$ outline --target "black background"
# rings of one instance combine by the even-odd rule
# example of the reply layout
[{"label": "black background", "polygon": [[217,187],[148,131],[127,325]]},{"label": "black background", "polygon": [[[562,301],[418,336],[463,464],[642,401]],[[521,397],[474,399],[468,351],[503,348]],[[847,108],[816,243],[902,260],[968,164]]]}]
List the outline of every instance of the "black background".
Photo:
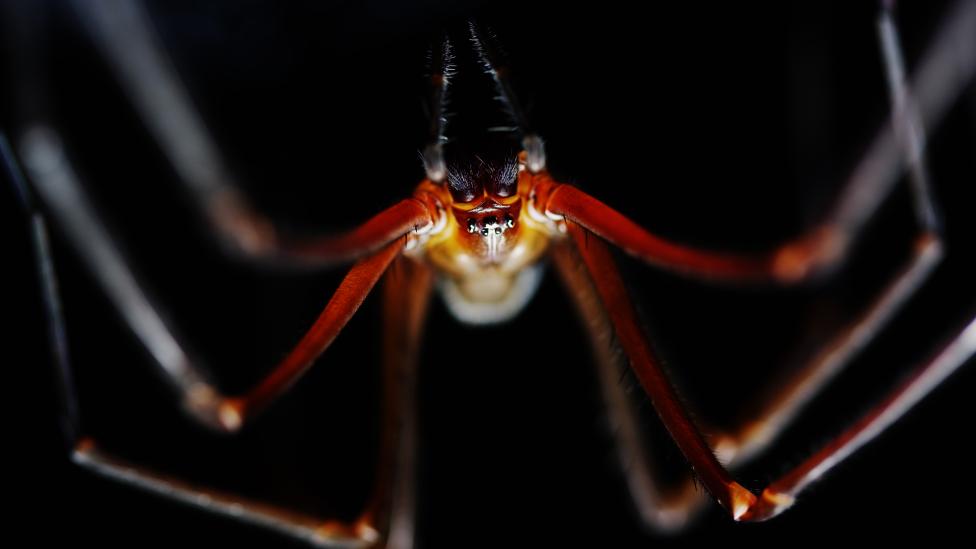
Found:
[{"label": "black background", "polygon": [[[550,169],[663,235],[715,249],[763,250],[816,222],[884,119],[887,108],[871,4],[811,2],[746,7],[655,6],[638,13],[625,4],[445,3],[197,2],[149,2],[155,25],[230,166],[255,201],[293,231],[346,229],[410,192],[423,175],[417,154],[425,142],[424,77],[426,48],[438,29],[474,14],[496,29],[509,54],[520,97],[548,146]],[[481,329],[459,326],[435,298],[421,358],[422,489],[419,525],[421,547],[556,545],[572,541],[600,548],[698,541],[777,542],[846,535],[891,539],[912,532],[964,534],[974,488],[966,445],[973,413],[963,398],[973,387],[971,368],[959,373],[888,433],[807,492],[792,511],[766,524],[737,526],[714,506],[682,536],[661,538],[640,528],[617,472],[583,333],[551,271],[530,308],[508,325]],[[238,391],[254,381],[303,333],[344,272],[294,273],[256,269],[221,255],[175,181],[176,176],[66,5],[10,1],[5,12],[4,128],[12,135],[40,113],[64,133],[69,155],[136,268],[194,351],[205,359],[227,390]],[[120,454],[207,484],[289,504],[315,513],[352,515],[368,491],[375,439],[380,324],[378,300],[371,299],[304,381],[237,438],[215,437],[184,420],[139,347],[55,229],[55,248],[86,429]],[[908,253],[913,228],[905,192],[888,201],[838,280],[798,290],[716,287],[680,280],[621,257],[626,276],[671,373],[699,415],[720,426],[732,423],[795,362],[861,305]],[[57,402],[26,226],[7,184],[0,190],[5,250],[5,307],[6,393],[13,396],[5,447],[14,460],[7,497],[16,511],[7,531],[48,539],[93,541],[109,547],[151,544],[290,546],[277,535],[198,512],[95,477],[67,463],[58,428]],[[805,456],[878,397],[973,311],[974,198],[976,103],[971,87],[930,140],[930,165],[946,218],[947,260],[902,316],[785,438],[782,446],[738,477],[755,490]],[[919,57],[947,3],[932,2],[899,11],[909,66]],[[644,422],[668,471],[681,471],[682,458],[665,442],[645,401]],[[30,48],[11,37],[32,36]]]}]

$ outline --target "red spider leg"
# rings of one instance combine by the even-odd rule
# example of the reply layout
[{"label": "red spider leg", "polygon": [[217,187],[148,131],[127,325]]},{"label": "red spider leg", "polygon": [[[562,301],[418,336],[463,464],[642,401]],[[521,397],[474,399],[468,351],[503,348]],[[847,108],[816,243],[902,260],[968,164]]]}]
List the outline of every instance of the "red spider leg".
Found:
[{"label": "red spider leg", "polygon": [[[81,428],[53,261],[47,237],[46,223],[18,169],[4,139],[0,136],[0,154],[25,208],[31,217],[33,241],[51,338],[52,351],[57,368],[66,439],[73,462],[102,476],[211,512],[265,527],[321,547],[370,547],[382,536],[373,517],[387,512],[392,517],[389,528],[401,523],[410,524],[411,508],[411,458],[415,444],[410,407],[400,416],[387,409],[386,420],[399,420],[386,426],[384,442],[393,469],[381,475],[377,488],[374,500],[359,519],[349,524],[319,518],[282,507],[197,485],[168,474],[158,472],[103,451],[92,438],[85,436]],[[398,241],[353,267],[311,332],[331,339],[353,312],[393,258],[399,254],[403,243]],[[410,282],[401,276],[392,297],[406,284],[413,288],[387,307],[397,307],[414,322],[398,325],[405,334],[396,333],[393,326],[388,326],[387,337],[391,338],[387,368],[403,367],[398,371],[403,379],[410,375],[407,355],[396,355],[400,349],[415,349],[429,281],[417,267],[406,266]],[[80,195],[74,195],[76,181],[70,167],[49,156],[46,160],[55,162],[46,173],[33,173],[46,181],[38,185],[43,195],[50,192],[52,180],[62,186],[62,195],[74,198],[79,217],[67,221],[68,230],[81,228],[84,235],[101,238],[103,229],[86,225],[89,208]],[[388,389],[387,407],[398,407],[412,402],[411,386]],[[111,241],[94,242],[98,257],[111,265],[120,259]],[[314,346],[326,346],[307,337],[285,361],[286,365],[302,352],[314,352]],[[301,369],[290,370],[290,380],[279,368],[277,378],[286,383],[301,374]],[[109,268],[112,281],[127,280]],[[57,151],[33,149],[33,153],[43,155]],[[83,256],[95,253],[90,249],[84,249]],[[218,421],[208,416],[207,425]],[[274,389],[266,380],[265,385],[270,392]],[[52,207],[59,214],[59,203]],[[386,493],[394,489],[392,498]],[[104,274],[96,269],[96,276]],[[392,511],[385,510],[392,503]]]},{"label": "red spider leg", "polygon": [[[903,150],[907,148],[913,173],[921,170],[921,128],[936,125],[976,72],[976,35],[970,30],[976,26],[976,9],[971,2],[959,2],[952,9],[936,33],[937,38],[922,57],[911,86],[915,96],[907,95],[902,73],[889,76],[896,114],[906,120],[894,126],[886,124],[879,130],[872,144],[852,173],[834,206],[819,227],[769,253],[749,256],[708,252],[677,244],[651,234],[618,212],[576,188],[555,183],[547,173],[538,173],[534,205],[539,212],[570,219],[644,261],[695,277],[718,280],[795,282],[835,268],[847,254],[851,244],[896,184],[906,164]],[[925,193],[925,182],[913,176],[917,212],[924,230],[934,230],[934,211]],[[893,62],[888,58],[895,49],[885,46],[888,75],[901,71],[900,60]]]},{"label": "red spider leg", "polygon": [[737,517],[747,510],[756,497],[735,482],[718,461],[700,433],[693,424],[659,365],[658,360],[639,326],[635,310],[608,248],[600,239],[575,223],[567,222],[567,228],[585,264],[621,346],[628,357],[632,368],[645,391],[650,397],[655,409],[680,449],[691,463],[695,472],[712,495]]},{"label": "red spider leg", "polygon": [[194,418],[213,427],[230,430],[238,429],[246,418],[267,404],[295,380],[328,345],[356,310],[389,264],[403,248],[406,239],[399,239],[356,264],[343,281],[319,318],[302,341],[269,376],[241,398],[227,399],[211,383],[202,366],[194,361],[159,314],[159,309],[132,273],[116,243],[99,221],[69,161],[62,151],[58,134],[51,129],[35,127],[26,134],[22,144],[25,163],[41,198],[61,224],[66,234],[124,319],[153,356],[165,376],[182,396],[184,403]]},{"label": "red spider leg", "polygon": [[408,549],[413,546],[415,515],[415,465],[417,448],[416,379],[417,358],[433,281],[432,273],[427,266],[400,255],[386,273],[383,286],[384,332],[383,362],[384,366],[384,408],[380,458],[374,492],[359,518],[350,524],[330,520],[319,529],[331,536],[353,538],[362,537],[362,532],[377,531],[385,532],[387,549]]},{"label": "red spider leg", "polygon": [[[850,325],[845,327],[786,382],[760,404],[756,415],[730,432],[723,433],[710,425],[706,430],[713,434],[714,450],[728,468],[735,469],[749,462],[771,445],[799,413],[856,354],[871,341],[897,309],[926,278],[936,264],[941,250],[930,241],[930,246],[918,249],[919,253],[904,270],[898,273],[888,287],[864,313]],[[615,431],[619,453],[632,497],[644,521],[658,530],[673,531],[684,527],[697,512],[703,509],[704,499],[691,479],[665,492],[659,488],[653,472],[654,466],[644,449],[632,407],[618,383],[620,357],[610,349],[611,328],[590,280],[574,252],[558,248],[553,252],[558,269],[576,302],[582,318],[586,320],[598,364],[603,393]]]},{"label": "red spider leg", "polygon": [[672,489],[662,489],[654,473],[655,465],[646,449],[634,406],[619,381],[624,367],[624,358],[613,343],[613,328],[598,295],[578,253],[571,245],[560,244],[553,247],[552,255],[557,271],[577,309],[578,315],[587,332],[596,363],[598,376],[611,430],[616,442],[616,453],[634,504],[644,522],[659,531],[673,532],[685,527],[696,510],[701,508],[706,499],[691,481]]},{"label": "red spider leg", "polygon": [[230,398],[221,397],[205,392],[198,395],[191,395],[190,408],[197,416],[228,430],[235,430],[240,427],[245,419],[251,417],[272,402],[291,386],[314,362],[334,340],[352,317],[390,264],[402,251],[406,240],[398,240],[374,254],[356,263],[343,280],[316,321],[289,354],[257,385],[242,396]]},{"label": "red spider leg", "polygon": [[[384,432],[381,465],[376,486],[379,491],[388,488],[387,497],[391,500],[384,505],[382,493],[378,493],[364,516],[377,515],[381,509],[389,509],[387,547],[391,549],[406,549],[413,546],[414,537],[417,436],[417,410],[416,393],[418,354],[433,285],[432,271],[424,264],[401,256],[386,275],[383,289],[384,303],[384,348],[383,352],[385,400]],[[382,517],[377,516],[373,523],[383,524]]]},{"label": "red spider leg", "polygon": [[678,399],[637,321],[636,313],[608,248],[599,238],[593,237],[582,227],[569,222],[568,228],[598,292],[620,342],[638,379],[674,440],[691,464],[696,474],[708,491],[737,520],[762,520],[778,514],[790,506],[800,491],[888,427],[976,352],[976,320],[972,321],[960,334],[933,359],[919,368],[909,381],[892,393],[885,401],[807,461],[776,482],[769,484],[760,499],[737,483],[716,458]]},{"label": "red spider leg", "polygon": [[279,241],[273,257],[287,261],[299,261],[320,264],[344,262],[358,258],[378,250],[389,243],[407,234],[431,227],[433,223],[428,206],[416,198],[407,198],[377,214],[353,230],[341,235],[333,236],[310,237]]},{"label": "red spider leg", "polygon": [[413,199],[407,199],[391,207],[351,233],[339,236],[292,237],[278,228],[270,218],[253,207],[238,185],[190,98],[139,2],[97,2],[77,11],[85,28],[108,60],[118,79],[144,120],[149,130],[221,241],[233,251],[254,259],[282,263],[320,266],[357,259],[408,232],[431,225],[430,217],[422,204]]},{"label": "red spider leg", "polygon": [[[927,279],[943,255],[938,232],[940,224],[929,186],[923,151],[924,132],[915,112],[911,110],[912,98],[907,86],[897,31],[887,5],[883,5],[878,28],[891,98],[894,126],[903,142],[908,162],[917,219],[924,232],[918,237],[912,257],[861,315],[842,329],[801,368],[762,402],[755,416],[731,432],[714,436],[716,452],[730,470],[743,465],[770,446],[800,412],[896,314],[901,307]],[[562,250],[555,256],[562,275],[575,299],[583,317],[590,320],[588,326],[600,366],[605,396],[615,426],[621,456],[634,456],[624,469],[631,492],[645,521],[658,529],[669,530],[680,528],[700,508],[703,501],[694,490],[694,483],[690,480],[680,487],[663,494],[658,489],[652,472],[653,466],[645,456],[630,408],[624,395],[615,382],[615,367],[608,352],[609,327],[587,276],[578,272],[578,264],[560,258],[571,253]],[[709,427],[708,432],[717,433],[717,429]]]}]

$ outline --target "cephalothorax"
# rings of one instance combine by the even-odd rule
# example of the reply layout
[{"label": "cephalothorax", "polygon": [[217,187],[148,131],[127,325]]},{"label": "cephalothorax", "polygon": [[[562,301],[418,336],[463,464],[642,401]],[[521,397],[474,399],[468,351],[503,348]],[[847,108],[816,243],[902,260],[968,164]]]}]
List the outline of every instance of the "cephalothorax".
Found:
[{"label": "cephalothorax", "polygon": [[[815,229],[766,253],[743,255],[695,249],[658,237],[574,186],[558,182],[548,173],[542,139],[530,129],[490,38],[474,23],[441,40],[432,57],[430,142],[423,154],[426,177],[408,197],[341,236],[289,238],[250,206],[213,158],[204,170],[184,169],[188,184],[216,231],[238,253],[263,261],[327,264],[357,261],[306,335],[262,381],[241,395],[223,395],[179,343],[125,263],[112,238],[95,217],[55,131],[39,122],[28,127],[20,140],[21,154],[33,187],[176,390],[190,416],[215,430],[236,431],[288,389],[325,351],[393,263],[401,274],[387,279],[383,290],[385,369],[399,381],[387,388],[387,424],[376,494],[358,519],[349,523],[304,516],[266,504],[217,493],[127,463],[107,453],[69,421],[74,461],[98,472],[207,509],[241,518],[325,546],[411,546],[413,538],[414,366],[427,300],[436,286],[455,318],[473,325],[510,320],[528,303],[539,283],[542,262],[550,259],[588,323],[608,407],[616,425],[621,462],[640,454],[641,440],[633,408],[616,381],[620,365],[606,334],[611,333],[660,418],[709,494],[737,521],[763,521],[788,509],[803,489],[888,426],[976,352],[976,321],[971,321],[945,346],[862,420],[757,494],[741,486],[730,472],[770,446],[799,412],[892,317],[923,282],[942,256],[938,219],[922,161],[923,128],[932,126],[976,68],[973,56],[955,55],[973,41],[932,49],[931,66],[952,66],[962,76],[957,87],[916,99],[904,74],[894,23],[884,8],[881,29],[893,111],[892,124],[884,126],[863,165],[889,167],[855,177]],[[909,173],[919,229],[913,257],[892,278],[864,313],[855,318],[744,425],[717,435],[710,446],[676,395],[644,332],[610,253],[610,245],[653,265],[690,277],[725,283],[794,284],[828,274],[840,264],[903,170]],[[173,163],[190,164],[183,142],[208,143],[194,116],[167,65],[159,63],[154,44],[135,7],[120,7],[112,16],[97,4],[85,20]],[[683,527],[704,500],[690,479],[680,490],[660,491],[643,463],[626,469],[628,486],[646,523],[666,531]],[[447,117],[445,108],[452,79],[460,71],[475,72],[491,81],[482,105],[456,111],[474,113],[469,121]],[[976,27],[976,5],[962,2],[942,33],[953,34]],[[37,239],[48,301],[58,303],[45,240]],[[52,324],[61,330],[57,306],[52,308]],[[66,353],[59,349],[59,365],[67,373]]]}]

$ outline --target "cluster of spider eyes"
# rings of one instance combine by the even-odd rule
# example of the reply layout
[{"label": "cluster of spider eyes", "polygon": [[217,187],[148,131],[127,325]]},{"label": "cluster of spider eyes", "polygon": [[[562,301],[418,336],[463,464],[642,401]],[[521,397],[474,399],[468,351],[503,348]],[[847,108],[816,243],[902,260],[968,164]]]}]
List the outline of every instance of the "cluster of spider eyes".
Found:
[{"label": "cluster of spider eyes", "polygon": [[508,228],[514,227],[515,221],[511,216],[507,215],[503,218],[503,223],[499,224],[497,216],[488,216],[483,219],[480,224],[473,218],[467,219],[467,229],[469,233],[475,233],[480,232],[481,235],[486,237],[493,233],[499,235]]}]

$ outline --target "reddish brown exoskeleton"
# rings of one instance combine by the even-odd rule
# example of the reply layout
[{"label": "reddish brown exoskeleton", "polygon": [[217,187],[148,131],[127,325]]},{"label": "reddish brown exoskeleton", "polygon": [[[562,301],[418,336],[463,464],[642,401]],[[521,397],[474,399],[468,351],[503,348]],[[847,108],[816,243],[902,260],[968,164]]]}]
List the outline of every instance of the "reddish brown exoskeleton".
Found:
[{"label": "reddish brown exoskeleton", "polygon": [[[707,490],[736,521],[760,521],[785,511],[808,485],[896,420],[976,351],[976,322],[972,321],[878,406],[824,448],[756,494],[739,485],[729,472],[765,450],[805,406],[898,311],[901,305],[921,286],[942,255],[937,217],[922,161],[923,128],[933,125],[964,84],[915,97],[904,73],[894,24],[883,10],[880,29],[894,114],[832,208],[815,229],[765,254],[747,256],[694,249],[654,235],[576,187],[555,181],[547,170],[543,142],[528,126],[490,42],[473,23],[460,39],[445,38],[434,57],[431,141],[424,154],[427,177],[412,194],[343,236],[308,239],[288,239],[251,208],[214,161],[203,170],[186,169],[190,185],[217,230],[240,253],[276,260],[321,263],[356,261],[310,330],[264,380],[241,395],[222,395],[186,354],[126,266],[115,244],[89,208],[55,132],[38,124],[23,135],[22,151],[29,174],[43,201],[71,236],[84,259],[182,397],[190,416],[217,430],[237,431],[295,382],[329,346],[393,263],[401,274],[383,286],[385,366],[390,382],[387,391],[387,426],[376,495],[357,520],[347,524],[305,515],[205,489],[128,464],[100,449],[93,439],[72,432],[75,462],[101,473],[217,512],[248,520],[326,546],[372,545],[411,546],[413,538],[412,464],[415,447],[412,374],[428,298],[436,288],[458,321],[485,325],[511,319],[530,301],[538,285],[540,262],[551,259],[581,314],[588,318],[609,411],[614,416],[621,456],[641,455],[641,442],[632,407],[615,382],[617,363],[606,334],[612,333],[663,423]],[[892,189],[902,169],[909,171],[919,230],[913,256],[859,317],[854,318],[746,423],[707,442],[677,397],[641,326],[610,251],[612,245],[652,265],[687,276],[723,283],[796,284],[828,274],[842,263],[866,223]],[[137,54],[157,47],[149,41],[132,46],[150,32],[125,33],[142,25],[138,12],[104,13],[94,6],[86,21],[133,97],[137,97],[151,128],[174,163],[191,166],[208,141],[191,122],[195,117],[174,87],[169,67]],[[489,75],[501,104],[488,101],[486,110],[502,112],[504,130],[448,139],[444,100],[461,56],[452,49],[460,43],[473,43],[466,68]],[[643,463],[627,470],[629,487],[645,521],[664,530],[682,527],[705,500],[689,480],[682,489],[664,492],[654,484]],[[934,48],[921,69],[949,66],[969,79],[976,67],[972,54],[960,55],[970,41]],[[940,34],[955,36],[975,26],[976,6],[963,4]],[[58,302],[52,283],[46,285],[48,300]],[[46,244],[39,238],[40,256],[47,257]],[[188,152],[186,141],[200,147]]]}]

